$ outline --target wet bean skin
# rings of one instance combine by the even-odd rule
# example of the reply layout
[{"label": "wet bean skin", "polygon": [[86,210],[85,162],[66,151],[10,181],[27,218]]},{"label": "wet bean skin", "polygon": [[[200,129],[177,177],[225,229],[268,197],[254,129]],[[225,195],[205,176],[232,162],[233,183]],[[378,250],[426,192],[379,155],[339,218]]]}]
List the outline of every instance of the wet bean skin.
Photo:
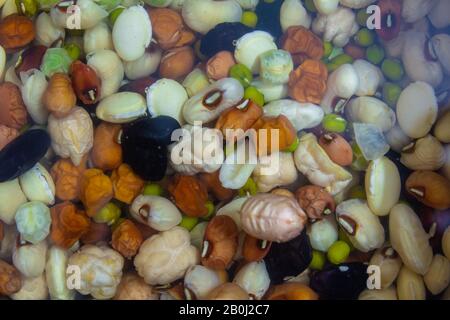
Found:
[{"label": "wet bean skin", "polygon": [[27,131],[12,141],[0,151],[0,182],[12,180],[16,178],[30,169],[43,158],[50,146],[51,141],[50,137],[46,131],[41,129],[33,129]]}]

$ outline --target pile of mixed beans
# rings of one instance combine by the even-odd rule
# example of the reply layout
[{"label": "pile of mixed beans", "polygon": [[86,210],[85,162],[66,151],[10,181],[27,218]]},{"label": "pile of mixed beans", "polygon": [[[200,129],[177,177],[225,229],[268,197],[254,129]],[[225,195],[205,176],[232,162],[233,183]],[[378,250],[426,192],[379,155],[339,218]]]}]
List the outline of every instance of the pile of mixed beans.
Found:
[{"label": "pile of mixed beans", "polygon": [[[450,33],[450,0],[220,0],[0,0],[0,297],[8,299],[271,299],[300,300],[333,299],[450,299],[450,261]],[[175,163],[172,157],[184,140],[172,141],[171,134],[181,128],[194,137],[197,122],[202,123],[201,131],[225,134],[227,129],[277,129],[279,149],[258,145],[258,163],[233,163],[235,149],[223,150],[223,144],[204,140],[202,151],[186,148],[182,151],[201,158],[207,148],[223,153],[222,162]],[[268,160],[277,159],[275,172],[263,174]],[[236,143],[251,143],[245,137],[237,137]],[[372,17],[368,6],[377,5]]]}]

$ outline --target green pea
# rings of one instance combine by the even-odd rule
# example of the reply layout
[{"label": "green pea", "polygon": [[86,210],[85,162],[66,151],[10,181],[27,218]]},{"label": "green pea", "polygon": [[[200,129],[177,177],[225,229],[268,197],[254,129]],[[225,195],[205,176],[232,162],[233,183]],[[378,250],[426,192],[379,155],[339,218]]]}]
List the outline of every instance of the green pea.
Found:
[{"label": "green pea", "polygon": [[364,157],[360,148],[356,142],[353,142],[352,145],[353,157],[353,161],[351,167],[352,168],[357,171],[364,171],[366,170],[368,166],[368,162]]},{"label": "green pea", "polygon": [[353,187],[349,190],[349,198],[356,199],[360,199],[365,200],[366,198],[365,188],[362,186],[358,185]]},{"label": "green pea", "polygon": [[251,87],[247,87],[244,92],[244,99],[249,99],[261,107],[263,107],[265,103],[264,96],[258,89],[252,86]]},{"label": "green pea", "polygon": [[252,28],[256,27],[258,21],[258,17],[255,12],[249,11],[244,11],[241,18],[241,23],[247,26]]},{"label": "green pea", "polygon": [[115,223],[117,219],[121,216],[121,211],[119,207],[110,201],[106,206],[104,206],[101,210],[97,212],[93,219],[96,223],[106,223],[109,225],[111,225]]},{"label": "green pea", "polygon": [[67,43],[69,44],[65,44],[63,47],[67,52],[71,59],[74,61],[79,59],[81,55],[81,49],[77,44],[73,43]]},{"label": "green pea", "polygon": [[69,67],[72,62],[72,60],[67,51],[63,48],[49,48],[45,52],[40,69],[46,76],[50,78],[54,73],[63,73],[67,74],[69,70]]},{"label": "green pea", "polygon": [[326,63],[330,61],[338,56],[339,56],[344,53],[344,52],[343,48],[335,47],[333,47],[331,52],[327,59],[329,60],[324,62]]},{"label": "green pea", "polygon": [[402,65],[400,61],[396,59],[385,59],[382,64],[381,68],[384,75],[391,81],[395,82],[399,81],[403,78],[404,74],[404,70]]},{"label": "green pea", "polygon": [[382,93],[384,101],[389,105],[393,107],[396,106],[397,102],[402,91],[402,88],[398,85],[390,82],[386,82],[383,86]]},{"label": "green pea", "polygon": [[243,187],[239,189],[238,194],[243,197],[243,196],[252,195],[252,196],[257,194],[257,188],[256,184],[252,178],[249,178]]},{"label": "green pea", "polygon": [[312,255],[312,259],[310,264],[309,267],[310,268],[314,270],[319,270],[323,269],[324,265],[326,261],[325,254],[322,252],[315,250],[313,250]]},{"label": "green pea", "polygon": [[324,41],[323,43],[323,47],[324,51],[323,58],[327,59],[328,58],[329,58],[332,53],[334,48],[333,47],[332,43],[327,41]]},{"label": "green pea", "polygon": [[192,217],[184,216],[183,215],[182,220],[179,225],[180,226],[190,231],[197,225],[199,220],[197,217]]},{"label": "green pea", "polygon": [[299,140],[297,137],[294,142],[285,150],[283,151],[293,153],[297,148],[299,144]]},{"label": "green pea", "polygon": [[329,132],[341,133],[345,131],[347,126],[347,122],[344,118],[339,115],[331,113],[325,115],[322,121],[322,124],[323,128]]},{"label": "green pea", "polygon": [[361,28],[356,34],[354,38],[354,39],[356,43],[357,44],[363,47],[367,47],[371,46],[374,42],[375,41],[375,37],[374,32],[373,32],[366,28]]},{"label": "green pea", "polygon": [[160,185],[153,183],[149,183],[144,187],[143,194],[146,195],[161,196],[164,194],[164,190]]},{"label": "green pea", "polygon": [[115,22],[119,16],[123,11],[126,8],[121,6],[116,8],[109,13],[108,19],[109,21],[111,26],[113,26]]},{"label": "green pea", "polygon": [[230,69],[229,73],[230,77],[231,77],[239,81],[244,88],[245,88],[249,87],[253,79],[253,76],[251,71],[249,68],[242,64],[234,64]]},{"label": "green pea", "polygon": [[366,8],[361,8],[363,9],[358,10],[356,17],[356,20],[358,24],[362,27],[366,27],[367,25],[367,21],[369,17],[369,15],[366,11]]},{"label": "green pea", "polygon": [[15,0],[15,2],[17,9],[19,13],[26,16],[30,18],[32,17],[37,13],[38,9],[38,4],[36,0]]},{"label": "green pea", "polygon": [[375,65],[379,65],[383,60],[385,56],[385,52],[382,46],[380,46],[376,44],[373,45],[367,48],[366,53],[366,57],[368,61]]},{"label": "green pea", "polygon": [[339,68],[341,65],[349,63],[349,64],[353,63],[353,58],[347,54],[343,53],[345,54],[341,54],[333,58],[327,65],[328,71],[331,72],[332,72]]},{"label": "green pea", "polygon": [[317,12],[317,9],[315,5],[313,0],[305,0],[304,3],[305,7],[308,11],[313,13]]},{"label": "green pea", "polygon": [[208,200],[209,201],[206,201],[205,205],[208,211],[206,216],[202,217],[204,220],[208,220],[213,216],[215,211],[215,207],[212,201]]},{"label": "green pea", "polygon": [[327,255],[329,261],[334,264],[338,264],[342,263],[347,259],[349,255],[351,250],[349,245],[346,242],[342,241],[337,241],[332,244],[328,250]]}]

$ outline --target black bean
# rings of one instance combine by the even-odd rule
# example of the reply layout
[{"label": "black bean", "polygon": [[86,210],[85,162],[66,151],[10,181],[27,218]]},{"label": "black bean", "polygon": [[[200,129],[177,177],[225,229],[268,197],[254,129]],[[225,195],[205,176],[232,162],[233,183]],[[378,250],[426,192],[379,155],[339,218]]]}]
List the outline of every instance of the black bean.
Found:
[{"label": "black bean", "polygon": [[51,141],[50,137],[46,131],[41,129],[32,129],[27,131],[12,141],[0,151],[0,182],[3,182],[15,179],[30,169],[44,157],[50,146]]}]

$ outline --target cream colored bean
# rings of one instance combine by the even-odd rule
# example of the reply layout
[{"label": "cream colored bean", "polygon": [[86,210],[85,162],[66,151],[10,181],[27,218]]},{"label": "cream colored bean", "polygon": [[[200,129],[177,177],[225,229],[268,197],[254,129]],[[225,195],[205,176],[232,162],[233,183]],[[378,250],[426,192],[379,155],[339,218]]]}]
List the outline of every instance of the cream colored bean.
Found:
[{"label": "cream colored bean", "polygon": [[99,50],[113,50],[113,46],[111,32],[108,26],[105,22],[100,22],[92,28],[85,30],[83,37],[83,42],[84,52],[87,54],[94,51]]},{"label": "cream colored bean", "polygon": [[403,148],[400,161],[408,168],[412,170],[427,170],[434,171],[440,169],[444,165],[446,160],[446,156],[444,148],[438,139],[437,139],[431,135],[428,135],[408,145]]},{"label": "cream colored bean", "polygon": [[3,19],[8,16],[12,14],[18,13],[18,12],[15,0],[6,0],[3,5],[2,10],[1,19]]},{"label": "cream colored bean", "polygon": [[55,185],[51,176],[49,172],[41,164],[37,163],[35,166],[19,177],[19,181],[22,189],[27,198],[31,201],[40,201],[48,205],[53,205],[55,201]]},{"label": "cream colored bean", "polygon": [[359,250],[364,252],[368,252],[374,249],[380,248],[383,244],[385,239],[385,234],[384,229],[380,222],[378,217],[370,210],[366,202],[358,199],[350,199],[339,204],[336,208],[336,217],[339,224],[346,232],[352,244]]},{"label": "cream colored bean", "polygon": [[392,247],[386,246],[377,250],[370,260],[369,265],[376,265],[380,267],[381,275],[381,288],[386,289],[390,287],[394,282],[396,280],[402,266],[402,262],[401,259]]},{"label": "cream colored bean", "polygon": [[394,127],[396,121],[396,117],[394,111],[387,106],[384,102],[376,98],[370,97],[359,97],[351,100],[346,108],[345,107],[347,117],[354,122],[358,122],[367,123],[375,125],[384,132],[388,131]]},{"label": "cream colored bean", "polygon": [[434,136],[438,139],[443,143],[450,143],[450,124],[449,126],[450,120],[450,110],[448,110],[439,118],[434,129]]},{"label": "cream colored bean", "polygon": [[401,187],[401,181],[399,172],[396,165],[392,161],[385,157],[383,157],[376,160],[371,161],[365,175],[365,189],[366,191],[368,204],[373,213],[379,216],[383,216],[388,215],[391,209],[398,201],[400,197]]},{"label": "cream colored bean", "polygon": [[21,87],[22,98],[26,107],[28,112],[32,118],[35,123],[43,125],[46,124],[48,116],[48,112],[47,108],[43,105],[42,98],[44,93],[48,85],[45,75],[41,71],[34,69],[25,73],[21,73],[22,86]]},{"label": "cream colored bean", "polygon": [[96,110],[96,114],[98,118],[111,123],[125,123],[130,122],[146,114],[146,101],[140,94],[132,92],[121,92],[110,95],[101,101]]},{"label": "cream colored bean", "polygon": [[145,9],[141,6],[133,6],[124,10],[119,16],[114,24],[112,32],[112,38],[116,52],[124,61],[132,61],[137,59],[142,56],[149,45],[152,37],[152,27],[150,19]]},{"label": "cream colored bean", "polygon": [[397,281],[397,293],[399,300],[426,300],[426,291],[424,283],[422,276],[409,269],[405,266],[403,266],[399,274]]},{"label": "cream colored bean", "polygon": [[263,156],[258,159],[258,163],[253,172],[252,176],[260,192],[268,192],[277,187],[290,185],[296,181],[298,176],[292,153],[284,152],[275,152],[268,156]]},{"label": "cream colored bean", "polygon": [[334,196],[346,188],[350,183],[352,179],[352,175],[343,168],[335,164],[317,142],[317,138],[314,134],[308,133],[300,138],[300,142],[294,154],[294,159],[297,169],[302,173],[314,184],[324,187]]},{"label": "cream colored bean", "polygon": [[397,120],[402,130],[411,138],[420,138],[426,135],[431,129],[437,118],[438,107],[437,102],[433,88],[428,84],[424,82],[414,82],[404,89],[400,95],[397,105]]},{"label": "cream colored bean", "polygon": [[184,125],[185,122],[182,111],[184,103],[188,100],[188,95],[184,87],[174,80],[164,78],[157,81],[148,88],[146,93],[147,105],[150,115],[154,117],[161,115],[169,116],[177,120],[180,125]]},{"label": "cream colored bean", "polygon": [[46,278],[50,296],[52,299],[63,300],[70,300],[74,299],[75,291],[68,288],[66,284],[67,279],[66,274],[67,267],[69,255],[68,251],[62,249],[56,246],[53,246],[49,249],[45,271]]},{"label": "cream colored bean", "polygon": [[49,14],[43,11],[37,18],[35,23],[36,31],[36,43],[42,45],[49,47],[58,40],[64,40],[65,36],[65,29],[54,24]]},{"label": "cream colored bean", "polygon": [[146,77],[152,74],[157,71],[161,59],[162,53],[161,49],[156,48],[150,52],[145,52],[142,56],[135,60],[131,61],[125,61],[124,64],[125,74],[128,79],[133,80]]},{"label": "cream colored bean", "polygon": [[442,238],[442,248],[444,255],[448,258],[446,259],[450,259],[450,226],[448,227],[447,227]]},{"label": "cream colored bean", "polygon": [[101,81],[101,99],[102,99],[112,94],[117,92],[119,88],[124,77],[124,69],[123,64],[118,55],[114,51],[110,50],[97,50],[87,55],[87,64],[94,68]]},{"label": "cream colored bean", "polygon": [[3,47],[0,44],[0,84],[3,81],[4,73],[6,65],[6,53]]},{"label": "cream colored bean", "polygon": [[433,295],[437,295],[443,291],[447,288],[450,282],[450,262],[446,257],[439,254],[436,254],[433,259],[429,269],[427,273],[425,274],[424,278],[425,284],[428,289]]},{"label": "cream colored bean", "polygon": [[7,182],[0,183],[0,220],[7,224],[13,224],[15,216],[16,211],[19,207],[21,205],[27,201],[26,197],[21,188],[18,179],[15,179]]},{"label": "cream colored bean", "polygon": [[417,215],[408,205],[400,203],[394,206],[391,210],[389,218],[389,229],[391,245],[401,257],[404,264],[413,271],[422,275],[426,274],[432,261],[433,255],[432,249],[429,243],[428,236],[423,227]]}]

